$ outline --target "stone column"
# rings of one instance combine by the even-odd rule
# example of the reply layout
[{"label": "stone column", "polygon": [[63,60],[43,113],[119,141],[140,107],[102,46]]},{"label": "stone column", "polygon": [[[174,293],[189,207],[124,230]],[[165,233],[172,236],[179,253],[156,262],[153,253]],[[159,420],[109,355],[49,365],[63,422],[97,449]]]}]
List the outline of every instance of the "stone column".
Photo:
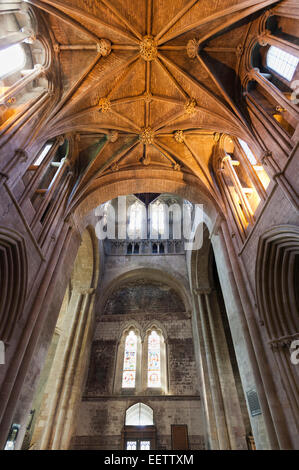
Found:
[{"label": "stone column", "polygon": [[201,377],[203,393],[203,398],[206,421],[208,441],[211,449],[214,450],[219,450],[219,446],[216,423],[212,399],[211,391],[211,387],[209,378],[207,362],[207,358],[205,352],[205,347],[203,338],[202,329],[200,326],[200,322],[198,300],[197,290],[195,288],[193,291],[194,305],[193,326],[195,338],[198,342],[199,349],[197,358],[199,363],[199,369]]},{"label": "stone column", "polygon": [[86,353],[87,345],[90,334],[90,328],[92,317],[94,288],[81,291],[76,288],[73,291],[63,323],[61,335],[45,391],[44,400],[40,414],[40,418],[33,436],[33,448],[37,448],[42,450],[49,449],[68,449],[71,440],[77,404],[82,392],[82,384],[84,376],[84,371],[86,363]]},{"label": "stone column", "polygon": [[55,294],[55,278],[62,264],[65,260],[64,254],[66,253],[73,234],[73,230],[69,223],[65,222],[63,225],[50,260],[45,271],[32,307],[21,336],[18,343],[17,349],[6,375],[1,391],[0,410],[0,418],[1,422],[0,429],[0,446],[4,446],[6,437],[12,421],[17,399],[18,398],[31,362],[41,331],[46,320],[48,306]]},{"label": "stone column", "polygon": [[273,449],[277,449],[277,438],[282,449],[287,449],[292,448],[288,430],[283,412],[278,402],[274,384],[272,377],[272,372],[265,357],[264,346],[261,339],[261,335],[257,325],[248,292],[236,254],[227,226],[226,221],[223,221],[219,232],[222,242],[224,250],[227,250],[228,257],[231,264],[234,278],[239,294],[245,317],[249,335],[246,339],[248,342],[252,342],[255,357],[252,362],[253,368],[257,374],[256,379],[256,386],[258,390],[261,406],[262,407],[271,445]]},{"label": "stone column", "polygon": [[66,377],[66,386],[65,386],[55,431],[52,448],[57,448],[67,450],[69,447],[74,429],[74,425],[76,421],[76,416],[77,406],[81,398],[83,382],[84,380],[87,361],[87,350],[90,339],[94,299],[94,289],[92,288],[81,293],[83,297],[81,318],[79,319],[76,330],[76,335],[68,365],[68,369]]},{"label": "stone column", "polygon": [[221,390],[219,377],[217,367],[210,326],[208,317],[206,299],[206,294],[210,292],[210,290],[204,289],[195,289],[198,297],[199,312],[200,326],[202,331],[208,370],[211,392],[216,424],[219,447],[220,450],[227,450],[231,449],[227,427],[224,405]]},{"label": "stone column", "polygon": [[230,441],[232,450],[247,450],[246,432],[233,372],[228,347],[218,303],[216,292],[211,292],[211,294],[206,293],[205,296],[210,327],[219,379],[220,383],[224,406],[227,426]]}]

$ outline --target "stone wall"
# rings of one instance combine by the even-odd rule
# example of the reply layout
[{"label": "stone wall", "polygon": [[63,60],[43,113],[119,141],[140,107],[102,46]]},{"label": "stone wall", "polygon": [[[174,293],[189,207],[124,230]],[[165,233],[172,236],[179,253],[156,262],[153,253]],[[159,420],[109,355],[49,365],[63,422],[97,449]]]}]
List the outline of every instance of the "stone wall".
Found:
[{"label": "stone wall", "polygon": [[[203,418],[198,373],[196,368],[190,312],[187,312],[179,293],[160,282],[154,281],[155,289],[165,289],[156,313],[149,308],[144,312],[129,309],[129,313],[109,314],[96,310],[96,322],[92,346],[87,380],[78,416],[76,433],[71,444],[74,449],[121,449],[121,437],[127,408],[138,402],[145,403],[154,410],[154,423],[157,429],[157,448],[171,450],[171,424],[184,424],[188,425],[189,444],[192,449],[204,449],[205,426]],[[144,388],[141,392],[129,391],[114,392],[115,374],[122,374],[118,368],[118,349],[122,332],[131,325],[138,325],[142,337],[153,322],[161,327],[166,345],[167,392]],[[109,266],[113,266],[113,273],[116,274],[115,263],[121,264],[123,259],[112,260],[108,258],[106,262],[105,277],[111,280]],[[134,281],[130,281],[130,289],[134,299]],[[184,256],[179,262],[185,272]],[[135,269],[138,262],[131,257]],[[136,279],[136,293],[140,284]],[[172,305],[172,293],[176,302]],[[103,287],[99,287],[99,293],[103,291]],[[161,311],[163,303],[166,311]],[[162,261],[156,257],[158,264]],[[165,302],[168,295],[168,306]],[[173,311],[179,307],[181,311]]]},{"label": "stone wall", "polygon": [[[138,401],[129,397],[123,397],[121,400],[118,396],[104,399],[95,401],[83,401],[78,415],[76,436],[73,438],[71,448],[76,449],[117,450],[121,449],[121,432],[124,426],[125,410]],[[204,435],[204,431],[201,404],[198,399],[189,397],[185,399],[182,397],[140,397],[140,401],[151,407],[154,411],[154,420],[157,430],[157,449],[171,450],[171,424],[187,424],[190,449],[199,450],[205,448]]]}]

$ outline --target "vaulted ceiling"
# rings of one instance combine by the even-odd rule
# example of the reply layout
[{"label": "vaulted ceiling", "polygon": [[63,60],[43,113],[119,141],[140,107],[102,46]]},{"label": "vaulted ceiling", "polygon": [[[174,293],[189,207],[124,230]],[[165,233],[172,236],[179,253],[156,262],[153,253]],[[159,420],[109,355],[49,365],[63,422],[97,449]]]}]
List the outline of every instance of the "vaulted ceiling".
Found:
[{"label": "vaulted ceiling", "polygon": [[128,168],[167,168],[172,171],[192,173],[216,201],[218,197],[209,170],[209,163],[220,132],[224,132],[244,137],[250,130],[250,123],[242,106],[239,79],[240,59],[242,55],[250,24],[254,16],[277,2],[272,0],[173,0],[169,1],[153,0],[28,0],[43,10],[46,23],[52,32],[55,53],[60,65],[59,71],[61,86],[59,101],[49,118],[46,130],[47,136],[76,131],[80,136],[78,142],[81,176],[76,188],[77,197],[83,194],[94,179],[105,173],[121,171]]}]

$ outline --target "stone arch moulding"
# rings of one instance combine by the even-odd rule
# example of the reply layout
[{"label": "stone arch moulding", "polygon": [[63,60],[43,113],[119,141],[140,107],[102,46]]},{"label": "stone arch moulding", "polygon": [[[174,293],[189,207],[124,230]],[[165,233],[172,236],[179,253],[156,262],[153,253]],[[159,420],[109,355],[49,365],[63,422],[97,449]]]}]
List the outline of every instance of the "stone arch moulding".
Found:
[{"label": "stone arch moulding", "polygon": [[23,238],[17,231],[0,226],[0,289],[1,293],[0,302],[0,339],[6,343],[10,341],[14,326],[20,315],[23,309],[26,297],[27,290],[28,270],[28,264],[25,243]]},{"label": "stone arch moulding", "polygon": [[222,213],[222,209],[210,196],[207,191],[203,186],[198,184],[198,179],[190,175],[185,174],[183,175],[171,170],[152,170],[149,179],[149,171],[142,169],[137,169],[133,171],[125,170],[118,173],[105,175],[100,178],[93,184],[90,187],[76,206],[70,206],[69,211],[74,210],[74,216],[79,220],[102,203],[106,202],[120,196],[125,196],[131,194],[148,192],[151,193],[170,193],[175,194],[194,203],[203,204],[205,216],[208,219],[215,217],[217,213]]},{"label": "stone arch moulding", "polygon": [[294,278],[294,271],[296,263],[295,257],[299,254],[299,227],[288,225],[280,225],[271,228],[261,236],[258,247],[256,267],[256,285],[257,297],[261,319],[265,325],[270,341],[275,341],[281,338],[291,337],[298,334],[299,327],[298,320],[298,308],[296,304]]},{"label": "stone arch moulding", "polygon": [[118,340],[118,345],[120,344],[123,338],[125,338],[130,331],[131,330],[133,330],[137,336],[141,337],[142,328],[140,324],[135,320],[131,319],[132,320],[126,321],[124,322],[119,333]]},{"label": "stone arch moulding", "polygon": [[268,338],[268,343],[273,352],[274,360],[279,372],[284,388],[292,415],[297,423],[299,419],[298,378],[298,366],[293,364],[291,360],[291,343],[299,337],[298,294],[296,294],[296,283],[298,283],[299,261],[299,227],[291,225],[279,225],[267,230],[261,237],[259,241],[256,266],[256,288],[258,305],[261,321],[265,326]]},{"label": "stone arch moulding", "polygon": [[158,320],[155,319],[145,324],[142,333],[142,339],[144,340],[153,330],[157,330],[163,337],[163,338],[166,343],[168,339],[168,335],[166,329],[162,323]]},{"label": "stone arch moulding", "polygon": [[99,307],[103,308],[106,302],[113,293],[117,291],[117,289],[127,282],[133,282],[140,279],[141,274],[144,280],[160,282],[174,289],[181,299],[186,311],[187,312],[191,311],[191,301],[188,286],[186,285],[182,276],[176,278],[173,276],[158,268],[153,268],[150,266],[143,266],[143,268],[138,268],[126,270],[123,272],[115,279],[105,286],[102,299]]},{"label": "stone arch moulding", "polygon": [[[125,411],[124,416],[124,424],[127,425],[132,425],[131,414],[133,415],[134,411],[135,413],[138,407],[141,412],[142,415],[144,413],[151,422],[146,424],[149,425],[154,425],[154,412],[153,408],[146,404],[140,401],[135,402],[132,406],[131,404]],[[128,420],[130,420],[129,424]]]}]

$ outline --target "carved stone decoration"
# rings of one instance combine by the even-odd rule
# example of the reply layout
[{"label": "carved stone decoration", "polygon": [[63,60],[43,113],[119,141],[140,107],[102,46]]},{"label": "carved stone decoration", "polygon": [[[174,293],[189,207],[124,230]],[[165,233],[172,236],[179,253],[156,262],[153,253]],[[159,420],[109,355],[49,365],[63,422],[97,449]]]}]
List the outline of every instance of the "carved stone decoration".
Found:
[{"label": "carved stone decoration", "polygon": [[176,163],[175,163],[173,167],[174,170],[176,171],[180,171],[181,169],[181,168],[180,164]]},{"label": "carved stone decoration", "polygon": [[147,155],[141,158],[141,162],[144,166],[148,166],[151,162],[151,160],[149,156]]},{"label": "carved stone decoration", "polygon": [[193,98],[192,98],[186,102],[184,106],[185,112],[187,114],[190,116],[194,115],[196,112],[196,108],[197,104],[195,99]]},{"label": "carved stone decoration", "polygon": [[10,105],[15,103],[16,102],[16,98],[14,96],[10,96],[6,101],[6,104]]},{"label": "carved stone decoration", "polygon": [[146,61],[151,61],[155,59],[157,55],[158,52],[156,43],[153,37],[148,35],[146,36],[144,36],[144,37],[140,43],[140,54],[142,58]]},{"label": "carved stone decoration", "polygon": [[113,163],[113,165],[111,166],[111,170],[114,172],[118,171],[119,170],[119,166],[117,162]]},{"label": "carved stone decoration", "polygon": [[144,100],[146,103],[150,103],[152,100],[152,94],[149,92],[145,92],[143,96],[144,96]]},{"label": "carved stone decoration", "polygon": [[116,130],[112,130],[108,135],[108,137],[109,141],[113,143],[117,141],[118,137],[118,132]]},{"label": "carved stone decoration", "polygon": [[263,47],[267,46],[268,44],[267,36],[266,35],[262,35],[258,37],[258,44]]},{"label": "carved stone decoration", "polygon": [[15,152],[15,156],[17,157],[19,161],[24,162],[26,162],[28,158],[28,153],[23,149],[17,149]]},{"label": "carved stone decoration", "polygon": [[63,145],[65,141],[65,137],[64,135],[60,135],[57,139],[58,146],[62,146]]},{"label": "carved stone decoration", "polygon": [[109,40],[105,39],[100,39],[98,47],[98,52],[102,54],[101,55],[105,57],[109,55],[111,51],[111,43]]},{"label": "carved stone decoration", "polygon": [[275,108],[277,112],[281,113],[286,112],[286,109],[281,106],[282,105],[277,105]]},{"label": "carved stone decoration", "polygon": [[184,141],[184,134],[182,130],[177,130],[174,135],[174,138],[177,143],[183,143]]},{"label": "carved stone decoration", "polygon": [[237,48],[236,49],[236,55],[237,57],[241,57],[244,51],[243,45],[242,44],[238,44]]},{"label": "carved stone decoration", "polygon": [[109,99],[104,97],[100,98],[98,105],[99,106],[99,110],[103,112],[104,113],[108,112],[111,108],[111,103]]},{"label": "carved stone decoration", "polygon": [[199,45],[198,41],[194,38],[194,39],[189,40],[186,47],[188,57],[192,59],[193,59],[197,56],[198,52],[198,49]]},{"label": "carved stone decoration", "polygon": [[36,36],[35,32],[31,29],[27,27],[23,27],[22,29],[21,27],[21,32],[29,36],[24,40],[24,42],[29,44],[33,44],[34,41],[36,41]]},{"label": "carved stone decoration", "polygon": [[272,152],[270,150],[266,150],[263,154],[261,158],[261,161],[264,163],[266,163],[267,159],[271,159],[273,156]]},{"label": "carved stone decoration", "polygon": [[139,139],[142,144],[147,145],[152,144],[154,140],[154,137],[155,133],[150,127],[146,127],[148,128],[143,129],[142,133],[139,135]]},{"label": "carved stone decoration", "polygon": [[217,142],[219,141],[220,137],[220,133],[216,132],[214,134],[214,142],[218,143]]},{"label": "carved stone decoration", "polygon": [[60,53],[60,45],[59,43],[55,43],[53,46],[53,49],[55,53]]}]

